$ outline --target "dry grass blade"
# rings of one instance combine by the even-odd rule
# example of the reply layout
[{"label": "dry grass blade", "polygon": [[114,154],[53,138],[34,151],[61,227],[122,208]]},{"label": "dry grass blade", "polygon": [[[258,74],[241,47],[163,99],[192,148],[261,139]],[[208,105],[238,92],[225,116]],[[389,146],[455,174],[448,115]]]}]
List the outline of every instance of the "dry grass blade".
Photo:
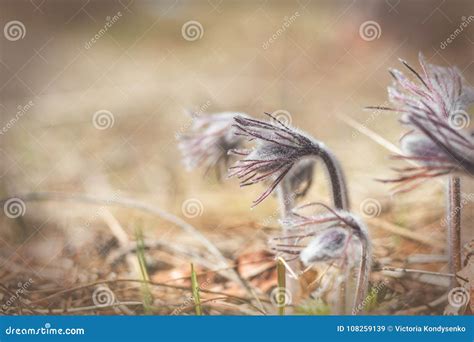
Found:
[{"label": "dry grass blade", "polygon": [[[345,115],[338,115],[339,119],[358,131],[393,153],[398,154],[402,154],[402,151],[398,147],[394,145],[378,134],[374,132],[362,124],[350,117]],[[418,164],[412,163],[416,165]]]},{"label": "dry grass blade", "polygon": [[[378,144],[396,155],[403,155],[402,150],[372,130],[348,116],[344,115],[338,115],[339,119],[366,136]],[[412,160],[404,158],[408,163],[419,168],[420,164]],[[441,180],[437,180],[439,184],[445,185]]]},{"label": "dry grass blade", "polygon": [[430,271],[415,269],[411,269],[395,267],[385,266],[382,270],[392,271],[395,272],[406,273],[427,274],[442,277],[455,278],[454,274],[449,273],[445,273]]},{"label": "dry grass blade", "polygon": [[[52,294],[39,299],[33,300],[27,304],[31,306],[45,302],[45,303],[54,298],[60,297],[73,292],[79,291],[99,285],[104,284],[135,283],[144,283],[145,281],[137,279],[117,279],[113,280],[101,280],[81,285],[66,289],[58,289],[58,288],[36,291],[33,292],[53,292]],[[201,289],[200,292],[216,295],[224,296],[229,300],[234,300],[240,303],[244,303],[260,314],[267,314],[258,307],[252,304],[252,298],[241,297],[236,295],[232,295],[224,292]],[[150,286],[157,287],[180,290],[185,291],[189,291],[189,287],[151,281],[146,281]],[[270,302],[266,299],[259,299],[263,302]],[[141,305],[143,303],[139,302],[137,303]]]},{"label": "dry grass blade", "polygon": [[407,229],[386,221],[382,219],[375,218],[371,218],[370,221],[376,227],[398,235],[407,239],[422,243],[426,245],[434,247],[440,249],[444,249],[446,245],[442,242],[434,239],[428,235],[411,231]]},{"label": "dry grass blade", "polygon": [[[222,254],[217,247],[194,227],[190,224],[178,217],[155,206],[129,198],[105,197],[99,197],[87,194],[82,194],[55,192],[34,192],[36,193],[16,194],[4,199],[0,200],[0,205],[4,205],[9,198],[17,198],[26,202],[31,201],[72,201],[93,204],[98,204],[110,206],[117,206],[139,210],[158,217],[172,223],[183,230],[187,233],[195,238],[218,260],[218,267],[228,267],[227,259]],[[234,269],[229,269],[229,272],[224,273],[223,275],[244,287],[251,296],[259,302],[259,301],[251,287],[242,279]]]}]

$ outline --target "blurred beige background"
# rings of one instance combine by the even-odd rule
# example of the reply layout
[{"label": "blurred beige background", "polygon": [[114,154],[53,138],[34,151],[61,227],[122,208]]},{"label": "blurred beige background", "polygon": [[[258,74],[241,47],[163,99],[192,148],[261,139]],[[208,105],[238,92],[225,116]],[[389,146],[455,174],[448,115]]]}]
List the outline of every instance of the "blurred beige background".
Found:
[{"label": "blurred beige background", "polygon": [[[85,192],[100,195],[119,194],[149,202],[184,218],[181,206],[186,199],[198,199],[202,204],[202,214],[189,220],[229,255],[253,245],[265,246],[265,237],[257,239],[247,231],[229,231],[222,228],[237,223],[263,220],[276,211],[276,201],[269,199],[250,212],[251,202],[264,188],[257,186],[240,190],[235,180],[219,183],[212,174],[203,177],[203,169],[188,173],[182,167],[175,137],[189,126],[190,120],[183,112],[187,109],[199,112],[242,111],[258,117],[267,112],[281,111],[292,124],[307,131],[326,143],[339,157],[346,171],[354,210],[358,213],[364,200],[372,198],[381,203],[381,216],[388,221],[414,230],[423,228],[439,241],[444,241],[444,231],[438,227],[444,211],[443,181],[433,180],[408,195],[390,198],[389,187],[373,180],[391,176],[390,167],[398,164],[389,160],[388,145],[397,146],[397,140],[406,130],[398,124],[398,114],[362,110],[367,105],[383,105],[386,100],[386,87],[391,82],[387,68],[400,67],[399,56],[418,69],[417,55],[421,51],[432,63],[458,66],[470,84],[474,83],[474,20],[450,44],[445,41],[474,13],[471,0],[296,1],[10,1],[0,0],[0,124],[8,129],[0,136],[1,174],[0,190],[3,198],[16,193],[43,191]],[[64,242],[53,243],[58,233],[85,222],[92,214],[82,207],[58,202],[27,204],[25,234],[20,238],[15,236],[18,229],[8,218],[2,218],[2,257],[25,263],[32,259],[47,266],[64,250]],[[147,234],[160,236],[168,227],[155,221],[116,213],[127,231],[137,221],[143,222]],[[388,141],[385,147],[353,128],[350,124],[360,123]],[[311,200],[324,199],[324,177],[318,173]],[[413,245],[398,245],[394,250],[401,256],[414,249]],[[19,36],[5,30],[10,21],[18,21]],[[185,241],[186,237],[175,230],[168,234],[170,241]],[[472,232],[472,206],[470,202],[464,221]],[[465,193],[472,192],[472,180],[465,180]],[[105,121],[97,123],[97,113],[104,115]],[[379,238],[379,231],[371,225],[373,235]],[[190,20],[194,26],[186,33]]]}]

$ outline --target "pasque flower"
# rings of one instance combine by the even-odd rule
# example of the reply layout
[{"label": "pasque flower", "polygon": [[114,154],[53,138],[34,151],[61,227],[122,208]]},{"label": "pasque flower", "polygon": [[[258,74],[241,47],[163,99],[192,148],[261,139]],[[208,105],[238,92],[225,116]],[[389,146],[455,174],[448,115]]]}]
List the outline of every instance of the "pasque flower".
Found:
[{"label": "pasque flower", "polygon": [[332,228],[329,228],[323,231],[311,240],[311,242],[300,252],[300,258],[304,265],[307,266],[314,263],[333,260],[342,258],[348,243],[349,235],[348,231],[341,227],[336,227]]},{"label": "pasque flower", "polygon": [[[396,111],[402,114],[400,122],[411,129],[401,140],[403,154],[395,157],[415,162],[417,165],[398,169],[400,177],[385,182],[398,182],[398,191],[407,191],[412,189],[428,178],[450,174],[447,190],[448,251],[450,271],[455,274],[460,269],[461,261],[460,251],[461,239],[461,184],[460,175],[474,176],[474,136],[462,129],[469,123],[470,118],[466,110],[474,101],[474,88],[466,84],[459,70],[454,67],[442,67],[427,63],[421,53],[419,59],[422,72],[418,72],[404,61],[401,62],[414,74],[418,81],[412,81],[398,70],[390,70],[395,82],[388,88],[389,98],[395,108],[381,108],[387,110]],[[456,286],[455,278],[451,286]]]},{"label": "pasque flower", "polygon": [[[233,153],[242,157],[229,170],[229,177],[235,176],[240,179],[241,186],[246,186],[262,182],[270,182],[268,188],[254,202],[254,207],[268,197],[284,178],[288,178],[291,185],[291,192],[304,182],[311,184],[312,174],[314,164],[305,160],[316,157],[321,159],[326,166],[331,179],[331,184],[336,207],[342,208],[347,206],[347,196],[344,177],[337,161],[330,151],[326,148],[324,144],[314,139],[308,135],[281,122],[270,114],[266,113],[270,118],[270,123],[242,116],[235,116],[235,126],[238,130],[235,134],[256,142],[256,146],[249,150],[234,150]],[[308,189],[306,185],[304,192]]]},{"label": "pasque flower", "polygon": [[[328,172],[335,207],[341,209],[348,209],[348,198],[344,175],[338,161],[332,153],[324,144],[316,140],[309,135],[285,124],[270,114],[264,113],[270,118],[269,122],[239,116],[235,116],[236,135],[244,137],[256,144],[252,149],[232,151],[242,157],[229,170],[229,177],[235,176],[240,179],[241,187],[263,182],[268,184],[267,189],[253,202],[253,206],[258,205],[278,187],[277,193],[280,205],[280,213],[283,219],[291,214],[296,198],[304,196],[312,183],[315,160],[320,160]],[[287,287],[296,298],[299,291],[298,281],[287,274],[286,281]],[[289,260],[288,267],[299,270],[298,260]],[[285,240],[288,245],[294,245],[293,239],[289,238]],[[284,224],[282,227],[285,231],[287,228]]]},{"label": "pasque flower", "polygon": [[[321,203],[314,203],[295,209],[298,210],[313,205],[319,205],[324,207],[327,211],[327,213],[308,216],[304,216],[295,211],[293,216],[287,218],[283,223],[288,227],[287,232],[284,236],[280,236],[273,239],[274,250],[281,253],[298,256],[302,263],[307,266],[315,263],[340,259],[343,260],[347,258],[350,262],[354,261],[347,256],[348,247],[352,242],[353,235],[358,240],[361,250],[361,254],[357,290],[353,308],[359,308],[366,294],[368,285],[368,279],[370,271],[371,253],[371,247],[368,229],[360,218],[344,210],[335,210]],[[294,244],[279,243],[290,239],[294,240]],[[304,241],[309,238],[310,240],[305,246]]]},{"label": "pasque flower", "polygon": [[409,186],[414,182],[451,173],[460,173],[474,176],[474,139],[472,135],[462,130],[461,122],[469,123],[469,117],[466,111],[474,101],[474,89],[466,84],[459,70],[454,67],[441,67],[427,63],[424,57],[420,54],[419,60],[422,70],[420,74],[403,60],[402,62],[413,74],[417,81],[412,81],[401,72],[397,70],[389,70],[394,79],[393,85],[388,88],[389,99],[395,107],[382,109],[394,111],[401,113],[401,123],[407,126],[410,130],[401,140],[403,155],[395,156],[395,158],[410,160],[416,162],[418,166],[396,169],[401,173],[400,177],[389,181],[394,182],[402,182],[402,186],[408,187],[404,191],[408,190],[417,185]]},{"label": "pasque flower", "polygon": [[178,146],[182,153],[185,166],[190,170],[203,166],[208,170],[214,168],[218,175],[228,167],[229,157],[228,151],[240,147],[245,140],[235,134],[236,128],[232,126],[234,122],[233,118],[236,114],[242,117],[247,117],[247,115],[242,113],[228,112],[224,112],[210,115],[194,115],[191,128],[189,132],[178,137],[179,141]]}]

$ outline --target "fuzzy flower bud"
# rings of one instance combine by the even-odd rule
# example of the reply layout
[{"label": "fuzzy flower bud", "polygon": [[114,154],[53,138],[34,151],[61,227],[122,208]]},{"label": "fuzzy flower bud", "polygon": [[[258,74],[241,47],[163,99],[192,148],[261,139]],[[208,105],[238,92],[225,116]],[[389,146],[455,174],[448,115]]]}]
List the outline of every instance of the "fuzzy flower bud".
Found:
[{"label": "fuzzy flower bud", "polygon": [[397,70],[389,71],[395,80],[388,89],[389,99],[395,108],[381,108],[387,110],[396,111],[402,114],[401,123],[407,126],[410,130],[401,140],[403,154],[394,157],[415,162],[418,166],[399,169],[395,169],[400,172],[400,178],[384,181],[387,182],[400,182],[401,191],[406,191],[415,187],[425,179],[452,173],[474,176],[474,137],[464,129],[470,121],[469,115],[466,111],[470,104],[474,103],[474,88],[467,85],[458,69],[454,67],[441,67],[427,63],[421,53],[419,59],[422,70],[421,74],[402,60],[402,62],[418,80],[413,82],[401,72]]},{"label": "fuzzy flower bud", "polygon": [[236,129],[233,125],[233,118],[236,114],[247,118],[246,114],[230,112],[224,112],[216,114],[204,116],[193,116],[193,121],[189,133],[180,136],[178,146],[182,153],[183,157],[183,161],[187,169],[190,170],[203,166],[208,170],[214,167],[219,174],[227,168],[229,159],[228,151],[240,147],[244,140],[240,137],[234,134]]}]

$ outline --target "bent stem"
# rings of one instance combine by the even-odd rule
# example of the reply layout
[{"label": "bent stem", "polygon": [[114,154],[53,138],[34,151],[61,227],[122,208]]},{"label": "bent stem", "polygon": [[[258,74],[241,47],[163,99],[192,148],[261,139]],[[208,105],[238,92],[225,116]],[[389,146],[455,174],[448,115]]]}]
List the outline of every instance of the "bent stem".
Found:
[{"label": "bent stem", "polygon": [[[320,156],[325,166],[330,179],[332,195],[335,208],[349,211],[349,201],[347,188],[345,178],[339,162],[332,152],[326,149],[322,149]],[[346,310],[346,296],[349,292],[348,289],[350,286],[346,280],[340,287],[338,297],[339,314],[345,314]],[[341,265],[347,265],[344,261]],[[349,271],[343,269],[342,272]]]},{"label": "bent stem", "polygon": [[349,201],[347,188],[344,174],[341,166],[339,162],[332,152],[322,147],[319,155],[325,166],[330,179],[332,195],[335,208],[347,211],[349,211]]},{"label": "bent stem", "polygon": [[[459,177],[455,176],[450,176],[448,182],[447,197],[448,201],[447,206],[448,239],[449,272],[456,275],[461,269],[461,189],[461,182]],[[451,283],[451,287],[457,286],[457,281],[456,277],[453,277]]]},{"label": "bent stem", "polygon": [[[319,148],[314,157],[320,157],[326,168],[329,178],[334,206],[337,209],[349,211],[349,204],[348,193],[344,174],[341,166],[334,154],[329,150],[319,144]],[[284,219],[290,215],[295,205],[295,194],[291,193],[290,187],[285,177],[278,187],[278,197],[279,201],[281,218]],[[294,300],[299,297],[299,281],[286,272],[286,285]],[[347,281],[340,288],[338,305],[341,314],[345,314],[346,303]],[[300,270],[299,259],[288,261],[288,265],[298,274]],[[290,245],[296,243],[296,239],[288,239],[287,242]]]},{"label": "bent stem", "polygon": [[[326,149],[322,149],[320,156],[326,168],[330,181],[334,207],[338,209],[349,211],[349,201],[347,188],[344,174],[341,166],[339,162],[332,152]],[[346,295],[349,293],[348,289],[350,286],[347,281],[342,283],[339,289],[338,298],[338,302],[339,314],[345,314],[346,310]],[[344,261],[341,265],[348,265]],[[342,269],[342,272],[350,271]]]}]

